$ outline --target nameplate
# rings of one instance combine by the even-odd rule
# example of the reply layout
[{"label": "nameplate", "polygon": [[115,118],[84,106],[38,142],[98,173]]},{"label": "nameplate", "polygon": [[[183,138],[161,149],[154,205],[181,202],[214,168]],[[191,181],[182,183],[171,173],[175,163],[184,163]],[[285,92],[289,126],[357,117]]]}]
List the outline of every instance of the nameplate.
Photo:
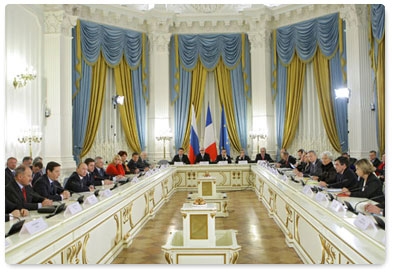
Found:
[{"label": "nameplate", "polygon": [[259,160],[258,159],[257,164],[262,166],[266,165],[266,164],[265,160]]},{"label": "nameplate", "polygon": [[81,211],[82,211],[82,207],[78,202],[74,202],[68,205],[64,214],[66,216],[74,215],[75,214]]},{"label": "nameplate", "polygon": [[218,161],[218,165],[227,165],[228,163],[228,161]]},{"label": "nameplate", "polygon": [[364,215],[361,213],[360,212],[354,222],[355,226],[356,226],[362,230],[365,230],[369,228],[369,227],[373,227],[373,229],[377,230],[377,228],[373,221],[373,220],[371,217]]},{"label": "nameplate", "polygon": [[209,161],[201,161],[200,160],[199,165],[209,165]]},{"label": "nameplate", "polygon": [[315,200],[319,202],[324,202],[329,201],[327,197],[324,193],[320,192],[318,192],[315,196]]},{"label": "nameplate", "polygon": [[303,193],[308,196],[312,197],[314,195],[313,191],[312,191],[310,186],[306,185],[303,187]]},{"label": "nameplate", "polygon": [[139,182],[139,180],[137,176],[133,177],[133,178],[131,182],[135,183]]},{"label": "nameplate", "polygon": [[332,202],[330,206],[330,207],[333,211],[338,212],[345,211],[345,209],[342,203],[337,200],[332,200]]},{"label": "nameplate", "polygon": [[175,167],[176,166],[181,166],[185,164],[182,162],[174,162]]},{"label": "nameplate", "polygon": [[23,226],[20,232],[22,234],[30,234],[30,235],[41,231],[47,228],[48,226],[48,224],[44,221],[45,220],[41,217],[37,219],[26,223]]},{"label": "nameplate", "polygon": [[248,161],[246,160],[242,160],[237,162],[239,163],[237,164],[245,164],[243,165],[248,164]]},{"label": "nameplate", "polygon": [[84,204],[85,205],[92,205],[97,203],[98,201],[97,197],[93,194],[89,196],[85,199]]},{"label": "nameplate", "polygon": [[102,198],[103,197],[108,197],[112,195],[112,191],[109,189],[107,189],[105,190],[101,193]]}]

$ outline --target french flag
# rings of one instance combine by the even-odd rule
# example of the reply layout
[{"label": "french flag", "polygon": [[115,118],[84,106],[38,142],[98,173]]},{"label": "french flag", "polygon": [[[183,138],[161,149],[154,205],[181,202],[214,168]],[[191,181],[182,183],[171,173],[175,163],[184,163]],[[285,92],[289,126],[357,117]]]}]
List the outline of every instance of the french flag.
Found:
[{"label": "french flag", "polygon": [[199,153],[199,141],[197,132],[197,128],[195,114],[194,106],[192,104],[192,125],[190,139],[190,144],[188,157],[189,157],[190,164],[194,164],[196,159],[196,157]]},{"label": "french flag", "polygon": [[217,151],[215,138],[214,134],[214,130],[209,104],[208,106],[206,120],[204,143],[205,152],[210,155],[210,159],[211,161],[215,161],[217,156]]}]

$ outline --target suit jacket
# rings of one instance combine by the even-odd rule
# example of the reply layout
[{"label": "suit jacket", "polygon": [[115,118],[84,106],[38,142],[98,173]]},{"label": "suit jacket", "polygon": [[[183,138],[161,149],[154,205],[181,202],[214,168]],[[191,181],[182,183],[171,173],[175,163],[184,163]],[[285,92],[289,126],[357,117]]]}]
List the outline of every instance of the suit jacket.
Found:
[{"label": "suit jacket", "polygon": [[101,186],[102,184],[102,180],[106,180],[107,179],[111,180],[113,178],[105,172],[104,168],[102,168],[98,169],[96,166],[93,172],[94,184],[96,186]]},{"label": "suit jacket", "polygon": [[336,170],[334,167],[332,162],[330,162],[330,163],[326,165],[322,165],[322,173],[319,177],[319,181],[324,181],[328,184],[337,182],[336,181],[336,178],[337,174]]},{"label": "suit jacket", "polygon": [[280,165],[281,163],[280,168],[291,168],[291,165],[289,164],[296,164],[296,158],[290,155],[288,155],[288,159],[286,160],[282,159],[279,161]]},{"label": "suit jacket", "polygon": [[78,172],[73,172],[71,176],[68,179],[65,188],[71,192],[88,192],[90,191],[89,186],[92,184],[90,184],[87,176],[86,176],[81,179],[77,173]]},{"label": "suit jacket", "polygon": [[372,161],[373,166],[377,168],[380,164],[382,162],[376,157],[374,161]]},{"label": "suit jacket", "polygon": [[6,169],[5,167],[5,184],[7,185],[10,181],[14,181],[14,175],[11,170],[7,167]]},{"label": "suit jacket", "polygon": [[265,153],[264,158],[261,157],[263,156],[259,153],[256,155],[255,162],[258,162],[258,160],[265,160],[269,162],[273,162],[275,161],[271,158],[270,154]]},{"label": "suit jacket", "polygon": [[146,167],[147,168],[148,167],[149,169],[150,165],[147,160],[143,160],[140,156],[137,163],[137,167],[138,167],[140,171],[144,171]]},{"label": "suit jacket", "polygon": [[383,186],[382,182],[379,179],[374,173],[371,173],[368,177],[366,181],[364,188],[363,186],[363,182],[365,181],[361,181],[362,183],[362,188],[358,191],[351,191],[350,197],[361,197],[370,199],[374,197],[374,201],[380,203],[385,201],[384,194],[382,190]]},{"label": "suit jacket", "polygon": [[178,154],[174,156],[172,162],[173,165],[175,161],[176,162],[183,162],[185,164],[190,164],[190,163],[189,159],[187,155],[183,154],[182,159],[180,159],[180,157]]},{"label": "suit jacket", "polygon": [[41,171],[38,172],[33,175],[32,183],[31,181],[31,183],[34,188],[34,184],[38,181],[36,180],[40,179],[43,175]]},{"label": "suit jacket", "polygon": [[309,163],[307,167],[303,173],[304,178],[305,177],[312,176],[317,176],[319,177],[322,173],[322,163],[318,158],[314,163],[310,162]]},{"label": "suit jacket", "polygon": [[107,174],[113,176],[121,175],[123,176],[125,175],[125,171],[123,166],[122,164],[118,164],[116,167],[113,163],[109,163],[111,164],[108,164],[106,171]]},{"label": "suit jacket", "polygon": [[140,170],[138,166],[138,162],[136,162],[132,160],[130,160],[127,165],[128,165],[128,167],[132,174],[134,174],[136,171],[136,169]]},{"label": "suit jacket", "polygon": [[51,200],[56,201],[62,201],[62,196],[61,198],[60,194],[63,193],[64,189],[58,181],[53,181],[52,183],[52,187],[50,181],[47,175],[46,174],[42,176],[36,182],[33,186],[33,190],[42,196]]},{"label": "suit jacket", "polygon": [[227,159],[223,158],[221,154],[217,156],[216,160],[217,164],[219,161],[227,161],[228,163],[232,163],[231,157],[228,155],[227,154]]},{"label": "suit jacket", "polygon": [[337,173],[336,175],[336,179],[334,182],[330,183],[327,182],[328,185],[326,186],[329,188],[342,188],[344,187],[350,189],[356,188],[358,185],[357,175],[356,175],[354,171],[349,168],[346,168],[342,174]]},{"label": "suit jacket", "polygon": [[240,156],[237,156],[235,160],[236,165],[239,161],[241,161],[246,160],[249,164],[251,161],[251,160],[249,156],[245,155],[244,158],[240,158]]},{"label": "suit jacket", "polygon": [[210,162],[210,158],[209,154],[205,153],[204,154],[202,157],[201,153],[199,153],[196,157],[195,163],[198,163],[202,161],[206,161]]},{"label": "suit jacket", "polygon": [[24,208],[28,210],[37,210],[38,208],[38,203],[40,203],[44,201],[44,197],[40,196],[38,193],[34,192],[31,186],[25,186],[26,191],[26,195],[27,201],[24,200],[24,197],[21,189],[16,181],[15,180],[5,186],[5,195],[8,200],[16,205],[17,209],[21,209]]}]

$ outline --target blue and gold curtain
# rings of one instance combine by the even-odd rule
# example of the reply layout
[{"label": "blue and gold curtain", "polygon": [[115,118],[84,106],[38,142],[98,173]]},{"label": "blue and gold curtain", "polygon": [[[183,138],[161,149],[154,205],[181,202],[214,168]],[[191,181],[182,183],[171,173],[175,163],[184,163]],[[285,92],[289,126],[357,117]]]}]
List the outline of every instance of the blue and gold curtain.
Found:
[{"label": "blue and gold curtain", "polygon": [[375,97],[377,108],[376,115],[377,123],[377,135],[379,151],[381,155],[385,152],[385,6],[381,4],[376,4],[374,5],[370,5],[370,14],[369,33],[370,51],[371,65],[373,72]]},{"label": "blue and gold curtain", "polygon": [[171,42],[170,62],[171,66],[171,88],[170,100],[174,104],[175,126],[175,146],[187,148],[189,143],[191,114],[190,107],[194,105],[197,117],[201,115],[206,77],[208,72],[214,71],[217,79],[217,87],[220,97],[220,103],[224,105],[228,128],[229,138],[233,147],[238,150],[247,148],[247,134],[246,113],[247,103],[251,98],[249,41],[245,34],[214,34],[210,35],[172,35]]},{"label": "blue and gold curtain", "polygon": [[146,108],[149,98],[147,72],[147,38],[145,34],[133,31],[86,21],[79,20],[73,31],[73,88],[72,92],[73,114],[73,153],[76,161],[88,153],[94,142],[100,120],[104,98],[106,73],[107,67],[114,68],[116,88],[116,94],[125,96],[125,104],[119,108],[122,125],[129,145],[132,150],[139,152],[145,147],[146,139]]},{"label": "blue and gold curtain", "polygon": [[343,36],[343,22],[336,13],[276,29],[272,34],[273,38],[272,59],[272,89],[276,107],[276,126],[278,148],[287,148],[292,142],[297,128],[302,99],[302,94],[304,83],[306,64],[313,61],[315,80],[319,101],[322,120],[330,142],[337,152],[348,151],[347,108],[347,103],[335,100],[334,88],[346,87],[345,60],[345,54]]}]

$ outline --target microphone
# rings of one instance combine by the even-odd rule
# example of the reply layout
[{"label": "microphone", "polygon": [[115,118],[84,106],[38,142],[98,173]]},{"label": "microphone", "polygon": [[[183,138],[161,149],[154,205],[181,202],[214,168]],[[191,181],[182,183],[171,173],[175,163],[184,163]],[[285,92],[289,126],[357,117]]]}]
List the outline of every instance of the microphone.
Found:
[{"label": "microphone", "polygon": [[78,195],[79,196],[77,200],[79,204],[82,204],[84,201],[84,195],[80,193],[69,190],[72,196],[73,192],[74,193]]},{"label": "microphone", "polygon": [[354,209],[356,210],[358,204],[371,200],[375,200],[386,196],[384,195],[378,195],[380,196],[376,196],[371,198],[365,199],[360,201],[355,204]]},{"label": "microphone", "polygon": [[66,205],[67,204],[63,203],[62,204],[57,207],[56,207],[55,211],[51,214],[47,215],[46,218],[50,218],[61,212],[66,208]]},{"label": "microphone", "polygon": [[119,182],[115,182],[113,187],[110,189],[111,191],[117,188],[119,184]]},{"label": "microphone", "polygon": [[327,184],[327,188],[332,188],[332,186],[345,183],[349,181],[349,179],[346,179],[342,180],[338,181],[340,182],[336,182],[331,184]]},{"label": "microphone", "polygon": [[97,197],[99,195],[100,189],[98,189],[94,191],[94,195]]},{"label": "microphone", "polygon": [[5,237],[7,237],[20,231],[21,230],[23,225],[25,221],[25,219],[21,220],[18,217],[18,222],[17,222],[11,226],[10,230],[5,234]]},{"label": "microphone", "polygon": [[381,195],[379,196],[373,197],[369,199],[365,199],[358,202],[354,205],[354,207],[352,206],[350,202],[346,201],[343,201],[346,206],[347,206],[347,210],[348,210],[353,213],[356,214],[357,214],[360,212],[356,210],[357,206],[357,205],[363,202],[365,202],[371,200],[377,199],[382,197],[385,195]]}]

